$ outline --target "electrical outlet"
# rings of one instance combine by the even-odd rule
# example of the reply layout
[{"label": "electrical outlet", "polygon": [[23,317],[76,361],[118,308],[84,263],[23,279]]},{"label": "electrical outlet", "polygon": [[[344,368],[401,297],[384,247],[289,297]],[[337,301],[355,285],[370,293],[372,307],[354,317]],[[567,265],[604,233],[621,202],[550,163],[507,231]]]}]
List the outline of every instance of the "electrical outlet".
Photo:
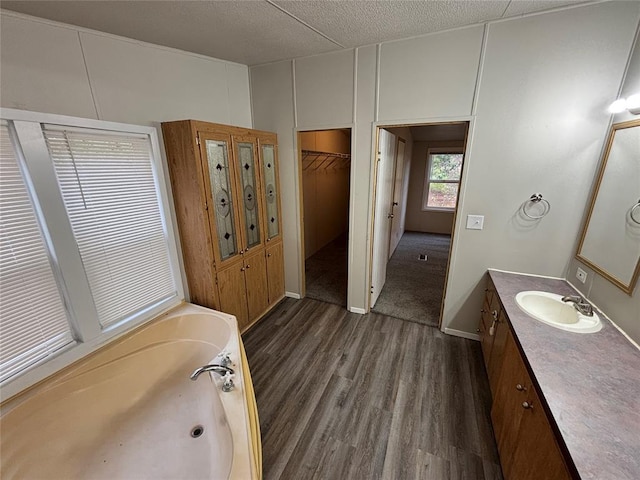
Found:
[{"label": "electrical outlet", "polygon": [[587,278],[587,274],[585,271],[578,267],[576,273],[576,278],[581,282],[584,284],[585,283]]}]

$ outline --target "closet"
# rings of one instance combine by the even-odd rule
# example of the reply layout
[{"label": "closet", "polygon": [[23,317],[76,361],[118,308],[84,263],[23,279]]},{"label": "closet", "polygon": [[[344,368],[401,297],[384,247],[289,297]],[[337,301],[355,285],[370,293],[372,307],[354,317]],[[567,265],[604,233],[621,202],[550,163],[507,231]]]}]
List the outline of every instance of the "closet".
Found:
[{"label": "closet", "polygon": [[235,315],[241,332],[245,330],[272,308],[284,295],[284,278],[281,217],[277,157],[277,136],[273,133],[191,120],[162,123],[162,127],[185,269],[191,302]]}]

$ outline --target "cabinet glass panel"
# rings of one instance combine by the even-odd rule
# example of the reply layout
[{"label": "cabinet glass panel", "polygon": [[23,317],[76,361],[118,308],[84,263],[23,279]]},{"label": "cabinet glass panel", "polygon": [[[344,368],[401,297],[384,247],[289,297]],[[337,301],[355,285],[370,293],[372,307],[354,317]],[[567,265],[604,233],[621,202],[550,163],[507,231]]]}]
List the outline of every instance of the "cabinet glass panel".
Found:
[{"label": "cabinet glass panel", "polygon": [[246,247],[251,247],[261,244],[258,205],[256,194],[256,176],[253,144],[241,142],[238,145],[238,158],[241,181],[242,181],[243,203],[246,237],[247,243]]},{"label": "cabinet glass panel", "polygon": [[267,227],[267,234],[269,239],[276,237],[279,233],[279,222],[277,198],[278,193],[277,188],[275,164],[275,158],[274,145],[262,145],[262,153],[264,178]]},{"label": "cabinet glass panel", "polygon": [[223,141],[206,140],[206,149],[210,184],[215,209],[214,214],[216,225],[217,238],[221,257],[222,260],[227,259],[237,254],[237,233],[235,229],[231,188],[227,143]]}]

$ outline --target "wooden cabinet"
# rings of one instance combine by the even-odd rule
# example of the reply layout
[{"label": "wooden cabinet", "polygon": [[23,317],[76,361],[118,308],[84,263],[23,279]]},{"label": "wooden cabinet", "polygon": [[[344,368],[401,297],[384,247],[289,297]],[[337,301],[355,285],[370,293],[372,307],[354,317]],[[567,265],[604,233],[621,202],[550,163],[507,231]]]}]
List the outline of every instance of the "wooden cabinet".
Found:
[{"label": "wooden cabinet", "polygon": [[282,241],[277,243],[278,244],[270,245],[266,250],[267,275],[268,293],[270,303],[275,299],[281,298],[284,294],[284,269]]},{"label": "wooden cabinet", "polygon": [[[503,475],[506,480],[568,480],[572,478],[566,465],[554,433],[510,328],[507,316],[503,311],[499,311],[496,329],[492,339],[484,341],[491,344],[488,358],[483,342],[483,351],[493,397],[491,417],[503,471]],[[484,328],[484,311],[479,326]],[[493,286],[490,280],[487,292],[491,291]],[[492,296],[497,297],[494,289]],[[486,310],[486,302],[482,310]]]},{"label": "wooden cabinet", "polygon": [[281,218],[277,157],[277,136],[272,133],[191,120],[163,123],[162,127],[186,274],[192,302],[232,314],[237,317],[240,329],[244,330],[262,316],[284,296]]},{"label": "wooden cabinet", "polygon": [[485,365],[489,379],[492,394],[495,395],[496,386],[502,364],[508,326],[507,321],[494,286],[489,278],[485,292],[485,296],[481,313],[480,324],[478,330],[480,337]]},{"label": "wooden cabinet", "polygon": [[491,413],[504,476],[506,479],[535,480],[542,478],[550,480],[570,480],[570,476],[538,395],[521,357],[511,332],[507,331],[505,346],[504,361]]}]

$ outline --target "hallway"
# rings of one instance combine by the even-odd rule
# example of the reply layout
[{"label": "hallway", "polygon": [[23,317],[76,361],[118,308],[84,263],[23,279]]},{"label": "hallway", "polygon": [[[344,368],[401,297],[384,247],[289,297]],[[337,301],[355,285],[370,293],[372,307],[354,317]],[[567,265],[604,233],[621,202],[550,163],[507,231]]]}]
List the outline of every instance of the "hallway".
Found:
[{"label": "hallway", "polygon": [[[394,317],[431,326],[438,327],[442,299],[444,290],[447,264],[451,239],[450,235],[433,234],[417,232],[405,232],[387,266],[387,275],[386,282],[378,299],[372,311]],[[427,254],[427,261],[419,260],[419,254]]]},{"label": "hallway", "polygon": [[490,420],[490,394],[479,343],[443,334],[436,329],[374,313],[363,315],[354,314],[336,305],[309,299],[297,300],[287,298],[257,325],[243,336],[253,379],[259,413],[263,446],[263,468],[265,480],[290,479],[455,479],[498,480],[502,478]]}]

